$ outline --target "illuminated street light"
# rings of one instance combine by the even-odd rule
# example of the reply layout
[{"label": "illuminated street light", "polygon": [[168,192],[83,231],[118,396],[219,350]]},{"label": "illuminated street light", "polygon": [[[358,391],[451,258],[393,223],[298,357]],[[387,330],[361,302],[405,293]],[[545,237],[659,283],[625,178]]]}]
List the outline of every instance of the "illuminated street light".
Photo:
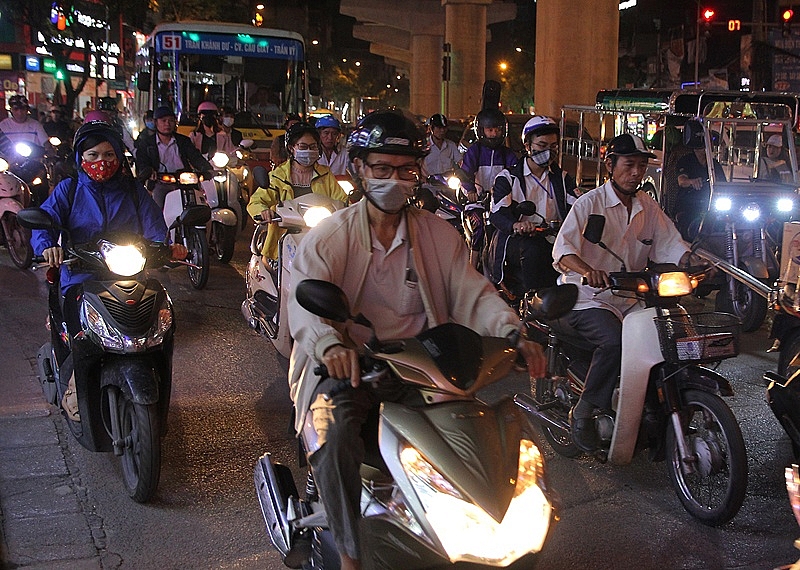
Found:
[{"label": "illuminated street light", "polygon": [[359,61],[355,61],[354,64],[356,67],[360,67],[361,66],[361,62]]},{"label": "illuminated street light", "polygon": [[504,72],[508,69],[508,65],[507,62],[503,61],[502,60],[499,64],[499,69],[503,72]]},{"label": "illuminated street light", "polygon": [[262,3],[258,3],[257,5],[256,3],[256,9],[259,10],[263,10],[265,7],[266,6]]},{"label": "illuminated street light", "polygon": [[317,44],[318,46],[319,42],[317,39],[315,39],[311,41],[311,44],[316,46]]}]

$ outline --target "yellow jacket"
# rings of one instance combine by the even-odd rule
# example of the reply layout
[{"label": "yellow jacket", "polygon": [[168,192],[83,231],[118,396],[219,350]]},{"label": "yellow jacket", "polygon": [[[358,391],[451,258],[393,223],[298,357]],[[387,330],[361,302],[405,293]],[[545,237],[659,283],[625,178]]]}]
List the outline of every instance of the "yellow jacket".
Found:
[{"label": "yellow jacket", "polygon": [[[274,209],[278,203],[295,198],[291,180],[291,160],[288,160],[269,173],[269,188],[258,187],[251,197],[246,210],[253,218],[266,209]],[[315,164],[311,182],[311,191],[343,202],[347,205],[348,197],[328,168],[319,164]],[[262,254],[271,259],[278,259],[278,239],[286,232],[275,224],[270,224],[262,250]]]}]

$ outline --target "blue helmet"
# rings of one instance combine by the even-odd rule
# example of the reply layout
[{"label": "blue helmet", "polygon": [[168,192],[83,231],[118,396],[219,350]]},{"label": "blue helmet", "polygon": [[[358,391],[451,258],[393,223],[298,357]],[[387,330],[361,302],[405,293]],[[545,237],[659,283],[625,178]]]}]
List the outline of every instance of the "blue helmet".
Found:
[{"label": "blue helmet", "polygon": [[315,125],[316,129],[329,128],[334,128],[340,131],[342,130],[341,124],[334,116],[330,115],[323,115],[316,120]]}]

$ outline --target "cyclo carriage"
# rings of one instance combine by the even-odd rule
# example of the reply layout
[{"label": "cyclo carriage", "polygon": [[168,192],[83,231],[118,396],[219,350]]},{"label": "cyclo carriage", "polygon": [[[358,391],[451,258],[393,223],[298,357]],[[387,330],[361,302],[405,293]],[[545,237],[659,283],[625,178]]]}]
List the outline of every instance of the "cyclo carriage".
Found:
[{"label": "cyclo carriage", "polygon": [[[710,195],[705,212],[685,235],[698,253],[713,263],[721,270],[715,278],[703,282],[696,292],[702,297],[717,289],[716,310],[734,313],[741,319],[744,332],[760,328],[777,291],[773,286],[780,276],[780,254],[784,222],[797,218],[799,178],[795,134],[800,105],[797,94],[724,91],[633,90],[599,91],[595,106],[566,105],[561,112],[562,151],[560,157],[562,168],[574,175],[580,187],[588,190],[603,183],[608,174],[603,160],[605,147],[612,137],[626,132],[640,136],[649,142],[657,158],[651,161],[641,188],[659,202],[668,215],[674,218],[678,186],[677,162],[692,149],[683,143],[684,127],[691,118],[700,121],[704,129],[703,150],[706,160]],[[764,157],[766,140],[775,135],[781,136],[788,167],[778,180],[765,177]],[[722,167],[725,178],[718,177],[713,165],[715,161]],[[566,129],[566,125],[576,123],[577,129]]]}]

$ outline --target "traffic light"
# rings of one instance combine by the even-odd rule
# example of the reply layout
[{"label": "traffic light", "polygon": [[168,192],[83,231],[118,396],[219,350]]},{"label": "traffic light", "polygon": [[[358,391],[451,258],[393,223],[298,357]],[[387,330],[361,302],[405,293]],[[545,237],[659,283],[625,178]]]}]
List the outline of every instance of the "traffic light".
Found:
[{"label": "traffic light", "polygon": [[55,79],[58,81],[64,80],[66,78],[66,74],[63,68],[56,68],[56,70],[54,74]]},{"label": "traffic light", "polygon": [[701,14],[702,19],[704,23],[705,32],[707,36],[710,32],[710,27],[715,15],[715,10],[711,8],[705,8]]},{"label": "traffic light", "polygon": [[791,35],[791,24],[794,14],[793,9],[789,8],[785,8],[781,13],[782,27],[782,36],[787,37]]}]

